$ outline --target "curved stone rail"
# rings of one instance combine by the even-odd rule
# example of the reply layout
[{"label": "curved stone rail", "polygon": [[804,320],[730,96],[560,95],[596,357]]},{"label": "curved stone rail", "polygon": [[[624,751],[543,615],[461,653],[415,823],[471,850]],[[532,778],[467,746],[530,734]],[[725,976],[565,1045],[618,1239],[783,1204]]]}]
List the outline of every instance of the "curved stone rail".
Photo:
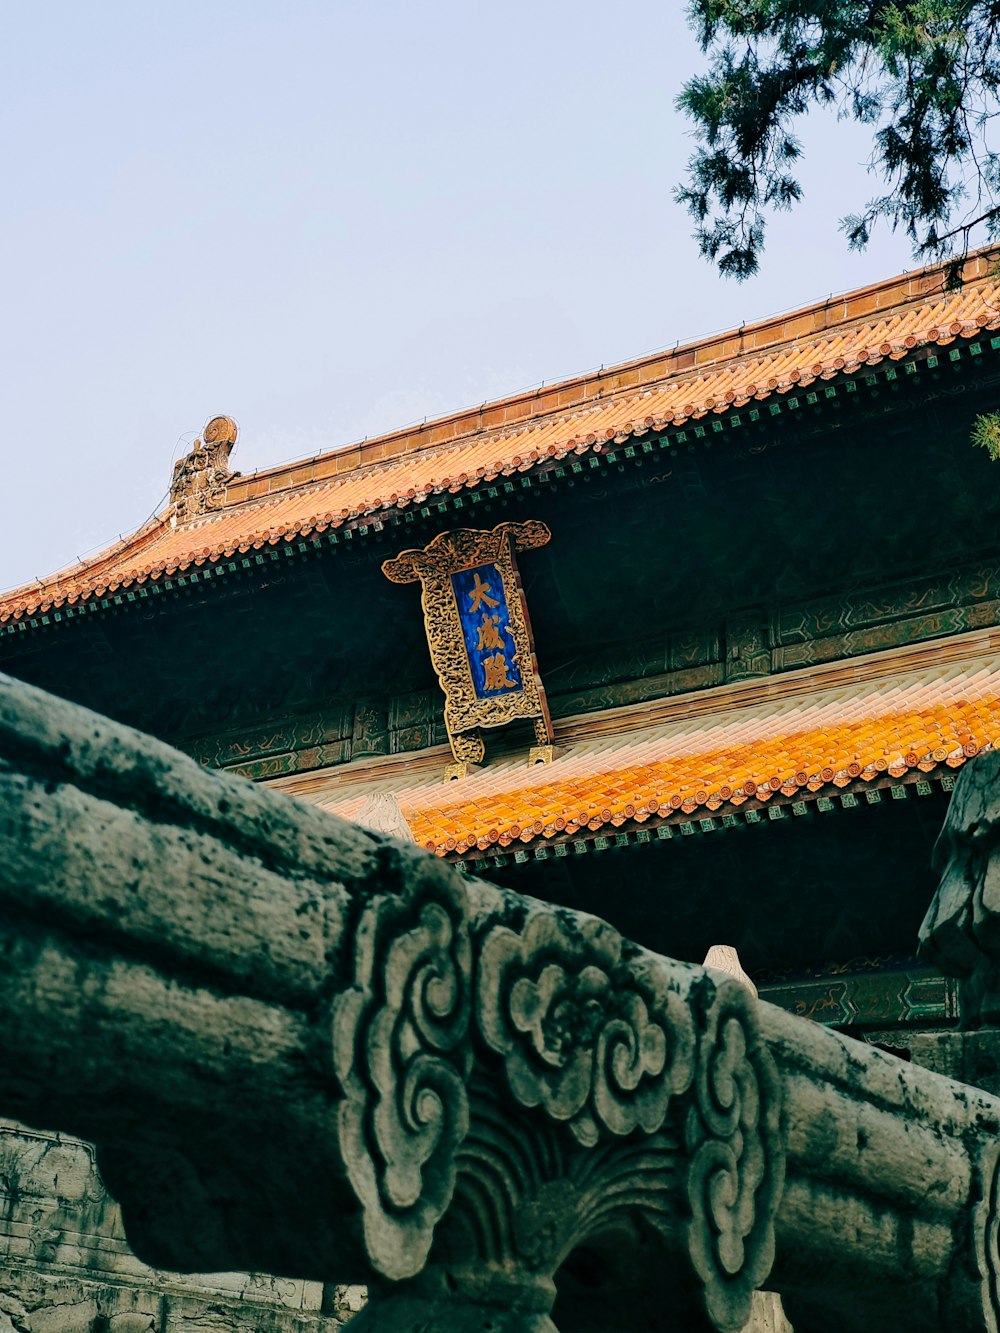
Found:
[{"label": "curved stone rail", "polygon": [[465,879],[434,857],[195,764],[149,738],[0,677],[0,1112],[95,1141],[104,1178],[120,1202],[135,1253],[155,1265],[191,1270],[250,1268],[296,1277],[371,1284],[373,1297],[357,1329],[396,1330],[740,1330],[758,1286],[780,1292],[797,1333],[825,1330],[997,1330],[997,1178],[1000,1102],[752,1000],[738,982],[646,952],[600,921]]}]

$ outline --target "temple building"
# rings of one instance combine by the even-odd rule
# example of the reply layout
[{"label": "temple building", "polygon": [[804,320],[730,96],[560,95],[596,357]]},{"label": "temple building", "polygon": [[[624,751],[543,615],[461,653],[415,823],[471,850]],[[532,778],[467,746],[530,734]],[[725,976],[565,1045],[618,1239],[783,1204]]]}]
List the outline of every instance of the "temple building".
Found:
[{"label": "temple building", "polygon": [[[732,943],[767,997],[827,1022],[862,1030],[948,1022],[949,986],[912,963],[916,926],[931,894],[929,854],[958,765],[1000,735],[996,633],[1000,593],[995,472],[968,438],[976,415],[993,407],[1000,370],[1000,289],[986,254],[969,261],[959,288],[946,291],[940,271],[918,272],[712,339],[249,477],[230,470],[235,423],[218,417],[175,471],[168,509],[98,557],[0,599],[0,668],[171,741],[209,765],[232,769],[354,818],[373,796],[393,796],[415,839],[480,875],[606,916],[630,936],[672,956],[700,959],[714,941]],[[445,784],[452,758],[417,590],[388,582],[381,565],[445,532],[542,523],[551,537],[517,559],[534,645],[552,743],[541,763],[527,721],[482,732],[486,758]]]},{"label": "temple building", "polygon": [[1000,472],[969,438],[976,417],[995,408],[1000,377],[1000,286],[992,253],[971,256],[954,286],[939,267],[917,271],[714,337],[248,476],[234,470],[235,421],[217,416],[175,470],[166,509],[97,557],[0,596],[0,670],[168,740],[205,764],[273,785],[343,816],[406,835],[474,875],[607,918],[628,937],[671,957],[701,962],[711,945],[732,945],[765,1000],[907,1055],[956,1016],[953,984],[914,959],[918,926],[934,891],[931,852],[959,767],[1000,738]]},{"label": "temple building", "polygon": [[[755,325],[248,477],[232,470],[235,423],[218,417],[175,471],[168,508],[134,534],[92,559],[0,598],[0,669],[169,740],[204,762],[276,785],[348,817],[391,797],[416,840],[478,875],[608,917],[629,936],[671,956],[700,960],[712,943],[731,943],[767,998],[820,1020],[906,1046],[906,1031],[952,1020],[951,986],[912,961],[916,929],[931,894],[930,851],[959,765],[1000,737],[998,473],[969,439],[975,416],[994,407],[1000,372],[1000,287],[987,253],[971,258],[954,290],[935,268],[902,276]],[[491,531],[530,522],[545,527],[545,544],[518,554],[516,571],[533,632],[534,664],[521,662],[546,703],[548,738],[523,717],[479,731],[486,758],[456,770],[417,585],[389,581],[381,566],[456,530]]]}]

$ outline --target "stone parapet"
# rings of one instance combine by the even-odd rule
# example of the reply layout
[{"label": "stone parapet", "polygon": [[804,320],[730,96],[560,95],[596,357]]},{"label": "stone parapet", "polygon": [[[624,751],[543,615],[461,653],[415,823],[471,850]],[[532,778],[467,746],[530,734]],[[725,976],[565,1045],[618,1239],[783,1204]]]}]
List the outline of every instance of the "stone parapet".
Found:
[{"label": "stone parapet", "polygon": [[370,1283],[372,1300],[351,1326],[379,1333],[655,1329],[738,1331],[746,1325],[761,1286],[779,1294],[795,1331],[997,1333],[1000,1100],[786,1014],[753,998],[735,979],[643,950],[602,921],[467,879],[426,853],[198,766],[142,735],[0,678],[0,1107],[26,1121],[91,1139],[137,1256],[153,1266],[196,1271],[251,1269],[316,1283]]}]

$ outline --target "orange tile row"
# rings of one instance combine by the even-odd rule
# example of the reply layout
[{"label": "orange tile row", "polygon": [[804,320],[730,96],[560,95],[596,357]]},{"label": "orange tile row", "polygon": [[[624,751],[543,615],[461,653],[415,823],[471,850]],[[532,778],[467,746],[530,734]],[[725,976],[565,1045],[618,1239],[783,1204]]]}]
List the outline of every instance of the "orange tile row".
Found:
[{"label": "orange tile row", "polygon": [[[530,470],[540,463],[604,449],[614,442],[730,410],[893,358],[900,359],[919,346],[942,345],[1000,327],[1000,286],[982,257],[970,263],[971,280],[957,292],[930,291],[941,275],[913,275],[799,312],[779,326],[782,333],[793,327],[798,335],[778,342],[773,324],[762,325],[768,336],[750,336],[752,330],[704,341],[706,347],[729,350],[728,359],[704,361],[697,345],[659,364],[660,382],[642,382],[641,363],[602,374],[605,394],[570,411],[552,412],[497,429],[470,426],[465,434],[434,447],[414,449],[397,436],[231,483],[224,507],[193,522],[174,526],[170,509],[122,542],[78,566],[0,597],[0,622],[124,589],[209,562],[334,529],[349,521],[422,505],[430,495],[452,493]],[[858,322],[858,309],[878,316]],[[618,382],[632,387],[605,392]]]},{"label": "orange tile row", "polygon": [[[637,359],[536,388],[317,457],[246,477],[232,486],[233,503],[324,479],[340,472],[355,471],[380,460],[451,444],[460,438],[490,433],[562,412],[576,411],[589,403],[671,381],[696,368],[703,369],[856,323],[885,311],[902,311],[913,302],[926,302],[945,290],[942,269],[933,267],[894,277],[827,300]],[[962,282],[969,285],[990,272],[996,256],[989,250],[971,255],[962,268]]]},{"label": "orange tile row", "polygon": [[[746,802],[838,790],[852,784],[904,778],[908,773],[958,767],[981,750],[1000,745],[1000,662],[994,659],[971,670],[930,673],[817,697],[770,713],[752,708],[696,726],[674,727],[612,744],[584,742],[550,764],[532,769],[506,765],[446,786],[438,783],[398,792],[400,807],[417,841],[443,856],[603,833],[680,813],[694,818],[735,811]],[[323,805],[350,818],[361,798],[345,803],[327,799]]]}]

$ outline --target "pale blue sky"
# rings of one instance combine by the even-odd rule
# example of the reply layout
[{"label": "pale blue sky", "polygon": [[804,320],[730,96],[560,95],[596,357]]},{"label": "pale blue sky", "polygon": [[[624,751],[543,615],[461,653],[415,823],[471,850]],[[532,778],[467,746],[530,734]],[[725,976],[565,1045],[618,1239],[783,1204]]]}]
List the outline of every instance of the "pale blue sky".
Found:
[{"label": "pale blue sky", "polygon": [[0,0],[0,160],[3,172],[0,380],[3,438],[0,478],[0,588],[50,573],[141,523],[165,496],[173,460],[213,414],[232,414],[242,429],[233,464],[246,472],[776,312],[913,266],[904,238],[881,235],[866,256],[849,256],[836,227],[838,216],[867,198],[865,136],[831,120],[810,123],[805,205],[773,225],[762,274],[742,286],[722,280],[698,257],[687,217],[670,199],[692,145],[672,102],[683,79],[701,64],[680,4],[647,0],[511,0],[489,6],[451,0],[349,4],[334,0],[67,0]]}]

